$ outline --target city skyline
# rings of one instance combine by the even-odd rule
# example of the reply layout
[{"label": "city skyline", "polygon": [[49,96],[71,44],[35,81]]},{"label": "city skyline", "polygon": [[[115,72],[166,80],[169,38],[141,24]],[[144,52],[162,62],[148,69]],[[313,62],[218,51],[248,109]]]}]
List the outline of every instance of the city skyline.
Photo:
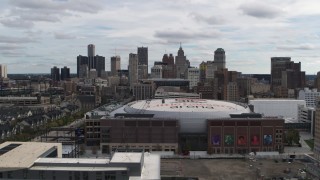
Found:
[{"label": "city skyline", "polygon": [[119,2],[110,1],[58,0],[28,1],[18,0],[0,1],[0,64],[7,64],[8,73],[49,73],[53,66],[61,67],[69,66],[72,74],[76,72],[77,55],[87,55],[87,44],[94,44],[96,48],[96,54],[106,57],[106,70],[110,70],[110,57],[116,55],[121,57],[121,69],[127,69],[129,58],[129,53],[136,53],[137,47],[148,47],[149,73],[154,61],[160,61],[165,53],[176,55],[179,48],[179,43],[182,42],[182,47],[191,65],[197,67],[203,61],[213,60],[216,48],[223,48],[226,53],[226,66],[229,70],[233,70],[245,73],[270,73],[271,57],[289,57],[296,62],[301,62],[301,69],[308,74],[315,74],[320,70],[316,68],[320,62],[318,54],[320,33],[318,29],[319,14],[317,9],[320,3],[314,0],[304,2],[293,0],[260,2],[256,1],[243,1],[231,2],[201,0],[175,1],[149,1],[141,0],[133,2],[127,0]]}]

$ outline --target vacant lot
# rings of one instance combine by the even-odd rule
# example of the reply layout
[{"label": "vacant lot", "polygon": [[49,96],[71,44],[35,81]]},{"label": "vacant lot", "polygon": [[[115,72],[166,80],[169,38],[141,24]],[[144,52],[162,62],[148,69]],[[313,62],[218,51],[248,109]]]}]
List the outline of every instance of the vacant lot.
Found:
[{"label": "vacant lot", "polygon": [[[296,175],[299,169],[305,168],[301,162],[295,161],[291,163],[285,162],[276,162],[273,160],[259,160],[255,161],[232,159],[201,159],[197,160],[183,159],[179,160],[161,159],[161,175],[164,176],[187,177],[197,177],[201,180],[210,180],[208,179],[217,180],[255,180],[263,175],[265,180],[274,177],[292,177]],[[283,172],[288,170],[290,172]]]}]

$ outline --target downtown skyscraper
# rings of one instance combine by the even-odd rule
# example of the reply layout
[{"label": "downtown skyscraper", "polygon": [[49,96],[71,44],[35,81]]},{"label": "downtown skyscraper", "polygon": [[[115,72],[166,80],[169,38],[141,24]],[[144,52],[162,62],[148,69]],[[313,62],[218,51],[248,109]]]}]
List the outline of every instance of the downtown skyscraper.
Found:
[{"label": "downtown skyscraper", "polygon": [[129,63],[128,67],[129,73],[129,80],[130,88],[132,88],[134,84],[138,82],[138,58],[137,54],[130,53],[129,56]]},{"label": "downtown skyscraper", "polygon": [[112,56],[110,60],[111,62],[111,72],[112,76],[117,76],[118,74],[118,70],[120,70],[121,59],[120,56]]},{"label": "downtown skyscraper", "polygon": [[95,55],[95,45],[91,44],[89,44],[88,47],[88,56],[80,56],[82,55],[77,56],[77,77],[80,78],[87,78],[90,70],[94,68],[97,72],[98,77],[101,77],[101,74],[104,70],[105,72],[105,57],[97,55]]},{"label": "downtown skyscraper", "polygon": [[148,47],[139,47],[137,48],[138,64],[138,79],[147,79],[148,77]]},{"label": "downtown skyscraper", "polygon": [[184,52],[181,46],[181,45],[180,43],[180,47],[179,49],[176,58],[175,56],[176,73],[176,78],[178,78],[185,79],[186,77],[186,72],[189,66],[190,66],[190,62],[187,60],[185,54],[184,56]]}]

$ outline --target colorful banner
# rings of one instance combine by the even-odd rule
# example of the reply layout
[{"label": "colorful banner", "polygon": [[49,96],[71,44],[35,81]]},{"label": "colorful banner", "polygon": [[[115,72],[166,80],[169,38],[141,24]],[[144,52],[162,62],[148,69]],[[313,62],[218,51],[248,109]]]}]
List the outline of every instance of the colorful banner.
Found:
[{"label": "colorful banner", "polygon": [[271,145],[272,143],[272,135],[264,135],[264,145]]},{"label": "colorful banner", "polygon": [[234,143],[234,136],[232,135],[225,135],[225,141],[224,141],[226,145],[233,145]]},{"label": "colorful banner", "polygon": [[242,135],[239,135],[237,140],[237,144],[240,145],[246,145],[247,143],[246,136]]},{"label": "colorful banner", "polygon": [[259,135],[252,135],[251,138],[251,145],[260,145],[260,140]]},{"label": "colorful banner", "polygon": [[213,135],[212,138],[212,145],[220,145],[220,135]]}]

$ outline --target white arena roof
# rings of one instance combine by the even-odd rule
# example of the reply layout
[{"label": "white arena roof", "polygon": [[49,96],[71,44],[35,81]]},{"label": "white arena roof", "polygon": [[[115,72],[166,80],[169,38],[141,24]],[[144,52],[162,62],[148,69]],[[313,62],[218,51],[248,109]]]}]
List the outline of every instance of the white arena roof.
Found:
[{"label": "white arena roof", "polygon": [[149,102],[145,100],[139,101],[129,104],[129,107],[139,110],[139,109],[149,111],[159,111],[180,112],[223,112],[242,111],[248,108],[234,103],[223,101],[212,100],[200,99],[190,99],[178,98],[176,99],[164,99],[166,100],[158,99],[153,99]]},{"label": "white arena roof", "polygon": [[175,119],[179,120],[180,128],[180,132],[195,132],[197,133],[206,131],[206,125],[207,119],[223,118],[230,118],[230,114],[235,114],[250,113],[250,110],[248,106],[224,101],[201,99],[175,98],[170,99],[157,99],[136,101],[128,104],[120,109],[114,111],[111,115],[118,113],[143,114],[154,114],[154,118],[171,119]]}]

